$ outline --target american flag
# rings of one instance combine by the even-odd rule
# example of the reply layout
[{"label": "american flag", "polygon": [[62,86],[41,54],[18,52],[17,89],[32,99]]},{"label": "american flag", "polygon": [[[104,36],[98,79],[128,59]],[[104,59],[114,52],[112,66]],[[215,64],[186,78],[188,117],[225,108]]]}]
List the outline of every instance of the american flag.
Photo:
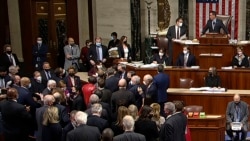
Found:
[{"label": "american flag", "polygon": [[216,11],[218,15],[219,14],[226,15],[231,15],[232,17],[231,22],[229,26],[229,33],[231,34],[231,38],[233,39],[237,39],[238,35],[238,25],[239,7],[239,0],[196,0],[196,37],[198,38],[201,34],[203,28],[206,24],[206,23],[209,18],[209,11]]}]

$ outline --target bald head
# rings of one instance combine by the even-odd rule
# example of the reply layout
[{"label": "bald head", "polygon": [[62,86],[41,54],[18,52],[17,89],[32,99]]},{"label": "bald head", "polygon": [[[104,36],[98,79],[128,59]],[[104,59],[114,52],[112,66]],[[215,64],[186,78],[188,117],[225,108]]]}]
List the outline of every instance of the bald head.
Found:
[{"label": "bald head", "polygon": [[89,101],[91,104],[98,103],[99,102],[99,98],[96,94],[92,94],[89,99]]},{"label": "bald head", "polygon": [[145,85],[149,85],[153,80],[153,78],[150,74],[146,74],[145,76],[144,74],[143,81]]},{"label": "bald head", "polygon": [[29,87],[28,86],[30,83],[30,79],[27,77],[22,77],[20,81],[21,85],[21,86],[25,87]]},{"label": "bald head", "polygon": [[233,98],[234,102],[238,103],[239,101],[240,103],[240,95],[239,94],[235,94]]},{"label": "bald head", "polygon": [[135,121],[134,120],[132,116],[128,115],[126,115],[123,119],[123,125],[125,129],[125,131],[132,131],[133,130]]},{"label": "bald head", "polygon": [[127,83],[125,79],[120,79],[118,85],[120,88],[125,88],[127,85]]},{"label": "bald head", "polygon": [[140,84],[140,77],[137,75],[133,75],[135,76],[132,76],[131,80],[133,84],[137,85]]}]

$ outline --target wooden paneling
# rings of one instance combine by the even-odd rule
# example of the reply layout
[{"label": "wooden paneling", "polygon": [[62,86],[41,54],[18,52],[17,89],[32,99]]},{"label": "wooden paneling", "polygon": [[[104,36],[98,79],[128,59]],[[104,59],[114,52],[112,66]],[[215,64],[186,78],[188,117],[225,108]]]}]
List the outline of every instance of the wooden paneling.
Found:
[{"label": "wooden paneling", "polygon": [[79,44],[79,36],[78,19],[77,4],[77,0],[66,0],[66,2],[67,8],[66,6],[67,14],[66,18],[67,20],[67,33],[68,37],[73,37],[75,41],[75,43]]},{"label": "wooden paneling", "polygon": [[[241,69],[223,70],[219,69],[218,68],[217,73],[220,77],[221,78],[222,86],[223,87],[230,89],[249,89],[250,79],[250,69]],[[179,88],[179,79],[182,78],[190,78],[194,80],[193,87],[201,87],[205,85],[204,78],[207,74],[208,73],[208,69],[200,69],[182,68],[166,68],[165,71],[170,77],[170,87],[173,88]],[[153,76],[157,74],[157,69],[155,68],[137,68],[129,66],[127,66],[127,70],[132,70],[136,72],[142,79],[145,74],[150,74]]]}]

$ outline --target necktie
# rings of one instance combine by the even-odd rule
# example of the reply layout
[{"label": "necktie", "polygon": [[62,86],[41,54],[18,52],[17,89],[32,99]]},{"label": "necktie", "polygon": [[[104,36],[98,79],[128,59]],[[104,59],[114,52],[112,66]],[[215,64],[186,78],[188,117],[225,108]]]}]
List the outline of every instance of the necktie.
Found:
[{"label": "necktie", "polygon": [[5,88],[4,79],[0,79],[0,88]]},{"label": "necktie", "polygon": [[100,60],[99,47],[96,47],[97,56],[97,60]]},{"label": "necktie", "polygon": [[49,71],[44,72],[46,73],[47,79],[48,80],[51,78],[50,73]]},{"label": "necktie", "polygon": [[188,60],[187,54],[184,54],[184,67],[188,66],[187,65],[187,58]]},{"label": "necktie", "polygon": [[9,59],[11,63],[12,66],[13,64],[12,56],[10,54]]},{"label": "necktie", "polygon": [[73,47],[71,47],[71,52],[73,56]]},{"label": "necktie", "polygon": [[41,44],[38,44],[38,52],[40,50],[41,46]]},{"label": "necktie", "polygon": [[180,35],[179,26],[177,29],[177,39],[180,39]]},{"label": "necktie", "polygon": [[212,24],[213,29],[214,31],[215,24],[214,20]]}]

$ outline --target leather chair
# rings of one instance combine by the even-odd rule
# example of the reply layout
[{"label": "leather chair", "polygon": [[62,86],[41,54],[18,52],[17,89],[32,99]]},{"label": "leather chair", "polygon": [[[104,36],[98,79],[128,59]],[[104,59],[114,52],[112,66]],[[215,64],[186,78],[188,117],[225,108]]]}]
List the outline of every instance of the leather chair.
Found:
[{"label": "leather chair", "polygon": [[[232,18],[232,16],[228,15],[223,15],[217,14],[217,16],[216,17],[221,20],[222,20],[223,23],[228,30],[228,28]],[[220,33],[223,34],[224,34],[224,30],[222,29],[220,29]]]},{"label": "leather chair", "polygon": [[190,106],[185,106],[184,108],[185,112],[188,112],[186,113],[191,112],[202,112],[203,110],[203,106],[195,105],[188,105]]},{"label": "leather chair", "polygon": [[191,88],[193,84],[193,79],[187,78],[180,78],[180,88]]}]

